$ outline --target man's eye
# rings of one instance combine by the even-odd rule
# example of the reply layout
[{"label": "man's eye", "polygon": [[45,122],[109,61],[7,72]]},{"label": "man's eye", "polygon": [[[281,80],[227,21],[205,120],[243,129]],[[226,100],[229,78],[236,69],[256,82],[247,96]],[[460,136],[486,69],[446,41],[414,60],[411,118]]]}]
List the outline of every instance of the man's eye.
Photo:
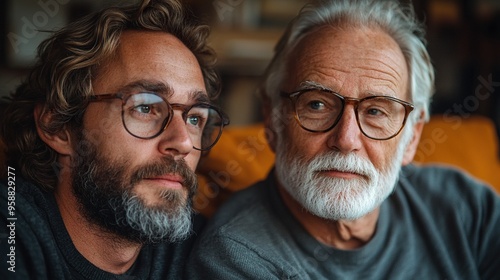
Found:
[{"label": "man's eye", "polygon": [[140,113],[147,114],[151,113],[151,107],[148,105],[139,105],[135,107],[134,110]]},{"label": "man's eye", "polygon": [[325,108],[325,104],[323,102],[317,101],[311,101],[310,103],[309,101],[309,106],[307,106],[311,109],[316,110],[321,110]]},{"label": "man's eye", "polygon": [[196,116],[190,116],[187,118],[187,122],[191,125],[194,126],[198,126],[198,125],[200,122],[200,117]]},{"label": "man's eye", "polygon": [[382,112],[380,110],[373,108],[371,108],[367,110],[367,114],[370,115],[378,115]]},{"label": "man's eye", "polygon": [[370,116],[383,117],[387,116],[387,110],[381,109],[382,108],[377,108],[371,107],[373,108],[367,108],[365,112],[366,112],[366,115]]}]

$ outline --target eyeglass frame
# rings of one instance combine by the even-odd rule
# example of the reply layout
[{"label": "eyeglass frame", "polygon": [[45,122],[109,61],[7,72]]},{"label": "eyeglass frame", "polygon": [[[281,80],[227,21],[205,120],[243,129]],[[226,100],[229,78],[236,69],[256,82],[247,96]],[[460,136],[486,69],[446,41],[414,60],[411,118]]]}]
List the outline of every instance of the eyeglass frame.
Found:
[{"label": "eyeglass frame", "polygon": [[[206,102],[198,102],[191,105],[187,105],[178,103],[171,103],[158,93],[147,91],[140,91],[142,92],[126,93],[117,92],[119,93],[94,94],[90,95],[90,99],[89,102],[96,102],[105,100],[118,99],[122,101],[121,111],[122,125],[129,134],[136,138],[148,140],[158,137],[168,126],[173,118],[175,109],[182,111],[182,117],[184,122],[188,121],[186,115],[193,107],[202,105],[214,110],[221,116],[221,124],[219,129],[219,133],[212,144],[206,148],[197,148],[193,146],[194,149],[200,151],[208,151],[218,142],[222,134],[223,128],[228,125],[229,125],[230,121],[227,115],[218,107]],[[169,115],[163,120],[163,124],[158,132],[152,136],[142,137],[136,135],[131,132],[125,123],[124,107],[127,101],[132,95],[146,93],[155,95],[162,99],[167,105],[169,109]]]},{"label": "eyeglass frame", "polygon": [[[300,127],[301,127],[307,131],[317,133],[323,133],[329,131],[335,127],[343,116],[347,104],[352,104],[355,114],[357,123],[360,130],[365,136],[369,138],[374,140],[378,140],[382,141],[391,139],[398,135],[404,127],[408,118],[409,114],[415,109],[414,105],[408,102],[391,96],[377,95],[373,95],[361,98],[355,98],[347,97],[343,96],[336,92],[328,89],[320,88],[304,88],[288,93],[285,91],[280,91],[280,96],[284,98],[289,98],[292,103],[294,111],[294,117]],[[366,134],[361,125],[359,121],[358,110],[358,105],[365,100],[373,99],[376,98],[382,98],[394,101],[404,106],[405,110],[405,115],[402,123],[400,129],[391,136],[383,138],[378,138],[372,137]],[[340,99],[342,104],[342,108],[336,119],[331,126],[326,129],[322,130],[314,130],[307,128],[301,123],[297,110],[296,105],[296,101],[300,95],[306,92],[313,91],[311,90],[316,90],[330,94],[334,95]]]}]

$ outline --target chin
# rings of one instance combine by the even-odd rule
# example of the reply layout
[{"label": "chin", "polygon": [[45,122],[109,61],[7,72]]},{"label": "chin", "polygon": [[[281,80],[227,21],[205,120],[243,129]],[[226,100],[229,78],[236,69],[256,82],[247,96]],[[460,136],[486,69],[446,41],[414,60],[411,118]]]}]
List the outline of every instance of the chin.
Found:
[{"label": "chin", "polygon": [[188,203],[188,192],[184,189],[165,189],[167,190],[158,191],[148,194],[138,194],[134,193],[143,204],[145,207],[162,211],[173,212],[179,211],[179,209],[186,207]]}]

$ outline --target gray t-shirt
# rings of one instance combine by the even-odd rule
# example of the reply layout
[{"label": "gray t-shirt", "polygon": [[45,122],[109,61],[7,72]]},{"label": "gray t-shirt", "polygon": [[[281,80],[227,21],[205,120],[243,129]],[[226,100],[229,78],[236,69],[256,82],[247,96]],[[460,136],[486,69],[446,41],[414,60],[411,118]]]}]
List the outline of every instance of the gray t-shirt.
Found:
[{"label": "gray t-shirt", "polygon": [[354,250],[340,250],[324,245],[309,235],[287,209],[277,191],[273,172],[263,181],[233,196],[216,214],[198,240],[186,266],[188,279],[500,279],[500,198],[493,190],[454,170],[440,167],[425,167],[407,166],[402,169],[395,191],[381,206],[376,232],[371,240],[361,248]]}]

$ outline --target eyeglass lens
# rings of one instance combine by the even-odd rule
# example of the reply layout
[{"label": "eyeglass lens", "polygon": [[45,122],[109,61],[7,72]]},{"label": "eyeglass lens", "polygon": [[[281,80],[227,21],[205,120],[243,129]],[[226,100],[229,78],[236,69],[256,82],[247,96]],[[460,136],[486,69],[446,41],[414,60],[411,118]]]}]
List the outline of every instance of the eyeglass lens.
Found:
[{"label": "eyeglass lens", "polygon": [[[128,132],[139,138],[147,139],[155,137],[161,133],[172,117],[173,109],[180,106],[172,106],[159,96],[152,93],[138,93],[129,96],[123,106],[123,119],[124,125]],[[216,143],[222,131],[223,122],[221,114],[214,108],[207,104],[198,104],[191,107],[185,107],[189,109],[183,112],[183,117],[194,148],[200,150],[208,149]]]},{"label": "eyeglass lens", "polygon": [[[404,124],[406,115],[406,109],[404,105],[394,100],[383,97],[375,97],[371,98],[362,99],[357,106],[356,111],[359,125],[364,134],[371,138],[380,139],[391,137],[398,133]],[[337,124],[342,114],[346,102],[339,96],[335,94],[318,90],[311,90],[303,92],[296,97],[295,104],[295,109],[299,123],[305,128],[312,131],[320,132],[327,131]]]}]

